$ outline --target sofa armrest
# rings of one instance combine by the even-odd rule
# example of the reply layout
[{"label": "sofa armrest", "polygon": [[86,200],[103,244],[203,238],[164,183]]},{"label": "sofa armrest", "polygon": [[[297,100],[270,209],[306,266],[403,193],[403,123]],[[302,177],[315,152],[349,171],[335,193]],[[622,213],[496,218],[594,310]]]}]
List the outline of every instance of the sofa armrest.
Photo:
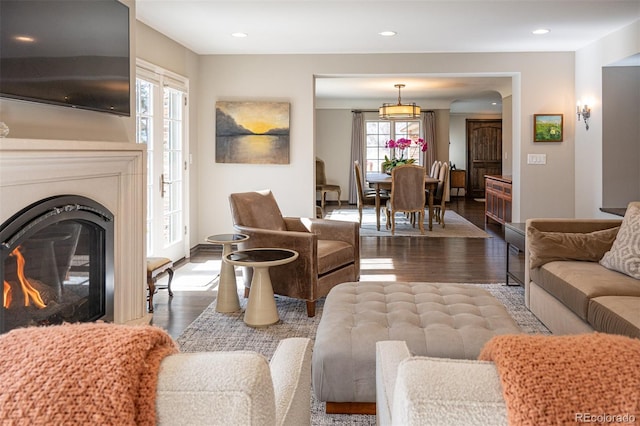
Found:
[{"label": "sofa armrest", "polygon": [[156,402],[157,425],[187,424],[192,425],[208,425],[215,419],[215,424],[255,425],[275,424],[276,415],[274,391],[268,362],[263,356],[254,352],[239,352],[181,353],[169,356],[162,361],[158,378]]},{"label": "sofa armrest", "polygon": [[398,368],[392,414],[392,424],[397,425],[507,425],[507,410],[497,369],[493,363],[483,361],[420,357],[411,357],[401,362]]},{"label": "sofa armrest", "polygon": [[411,356],[404,341],[377,342],[376,349],[376,380],[378,425],[490,425],[507,425],[507,412],[499,376],[495,366],[492,362]]},{"label": "sofa armrest", "polygon": [[394,392],[398,366],[402,360],[410,357],[411,355],[405,341],[380,341],[376,343],[376,406],[377,424],[385,426],[392,425],[391,416]]},{"label": "sofa armrest", "polygon": [[311,419],[311,352],[312,344],[309,338],[288,338],[280,342],[270,362],[271,374],[275,393],[276,415],[276,424],[284,426],[288,425],[295,426],[310,425]]}]

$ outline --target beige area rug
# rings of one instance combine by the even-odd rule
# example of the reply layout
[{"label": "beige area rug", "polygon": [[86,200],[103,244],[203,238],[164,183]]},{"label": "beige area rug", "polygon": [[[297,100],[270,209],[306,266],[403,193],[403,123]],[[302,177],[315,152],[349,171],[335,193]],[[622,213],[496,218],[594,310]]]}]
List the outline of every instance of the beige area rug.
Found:
[{"label": "beige area rug", "polygon": [[[490,235],[453,211],[449,210],[445,210],[445,226],[444,228],[434,220],[432,232],[428,230],[428,219],[425,213],[425,234],[421,235],[419,228],[412,226],[407,218],[402,214],[396,214],[396,224],[395,235],[391,235],[391,229],[387,230],[385,226],[386,220],[383,213],[381,213],[380,226],[380,232],[376,228],[376,221],[375,208],[369,207],[363,209],[363,216],[362,225],[360,231],[360,236],[373,236],[384,237],[401,236],[424,237],[447,237],[470,238],[490,238]],[[358,222],[358,210],[353,208],[337,208],[328,211],[325,217],[326,219]]]},{"label": "beige area rug", "polygon": [[[316,317],[308,318],[306,314],[306,305],[303,301],[276,295],[276,301],[281,321],[272,326],[261,328],[252,328],[243,323],[243,314],[247,302],[241,294],[243,289],[239,288],[241,310],[234,313],[220,313],[215,311],[215,301],[211,303],[195,321],[187,327],[177,339],[181,352],[226,351],[251,350],[262,354],[269,359],[273,354],[279,341],[288,337],[307,337],[315,341],[316,330],[323,313],[324,298],[317,302]],[[507,286],[503,284],[471,284],[486,289],[503,304],[523,332],[531,334],[550,334],[544,326],[524,305],[524,288],[519,286]],[[312,425],[376,425],[376,417],[371,415],[330,415],[325,413],[325,404],[315,398],[312,391]]]}]

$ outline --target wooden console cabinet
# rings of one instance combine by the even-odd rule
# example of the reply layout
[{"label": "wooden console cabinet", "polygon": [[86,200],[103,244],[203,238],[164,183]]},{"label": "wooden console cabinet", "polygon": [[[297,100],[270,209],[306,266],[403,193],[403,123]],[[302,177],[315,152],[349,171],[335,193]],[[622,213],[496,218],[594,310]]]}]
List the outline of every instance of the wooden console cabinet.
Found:
[{"label": "wooden console cabinet", "polygon": [[503,225],[507,222],[511,222],[512,198],[512,181],[510,176],[492,175],[485,175],[485,222],[491,219]]}]

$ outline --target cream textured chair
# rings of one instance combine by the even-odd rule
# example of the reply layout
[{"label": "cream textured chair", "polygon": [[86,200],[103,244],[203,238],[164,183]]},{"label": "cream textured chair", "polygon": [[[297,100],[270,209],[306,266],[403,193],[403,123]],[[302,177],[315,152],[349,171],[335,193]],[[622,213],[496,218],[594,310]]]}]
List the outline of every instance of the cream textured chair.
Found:
[{"label": "cream textured chair", "polygon": [[[316,300],[326,295],[333,286],[345,282],[358,281],[360,268],[359,225],[354,222],[308,218],[283,217],[276,201],[270,190],[231,194],[229,198],[234,226],[236,230],[251,237],[245,242],[239,243],[240,248],[274,247],[291,249],[298,252],[299,256],[294,262],[270,268],[269,272],[275,294],[306,300],[308,317],[314,317]],[[245,296],[247,296],[252,275],[249,267],[245,272]]]},{"label": "cream textured chair", "polygon": [[[391,173],[392,179],[392,186],[390,198],[387,202],[386,214],[387,222],[387,229],[391,223],[391,232],[394,236],[395,228],[395,213],[402,212],[409,214],[413,219],[413,212],[418,214],[417,220],[421,234],[424,234],[424,223],[425,189],[426,168],[416,165],[403,165],[394,168]],[[412,222],[416,225],[412,218]]]},{"label": "cream textured chair", "polygon": [[493,362],[462,359],[437,358],[412,355],[405,341],[388,340],[376,342],[376,392],[377,424],[381,426],[401,425],[406,426],[441,425],[507,425],[507,411],[499,375]]},{"label": "cream textured chair", "polygon": [[[357,191],[357,203],[359,214],[359,222],[361,226],[362,224],[363,207],[366,205],[371,205],[375,206],[376,191],[374,189],[364,190],[363,187],[363,179],[361,169],[358,161],[354,161],[354,176],[356,181]],[[381,209],[385,208],[386,203],[389,198],[388,192],[380,190],[380,207]]]},{"label": "cream textured chair", "polygon": [[281,340],[270,362],[257,352],[243,351],[181,353],[168,356],[161,363],[157,386],[156,411],[158,425],[209,425],[213,424],[228,425],[267,425],[288,426],[311,425],[311,341],[306,338],[289,338]]},{"label": "cream textured chair", "polygon": [[320,192],[321,200],[321,207],[324,213],[324,209],[326,201],[326,192],[336,192],[337,194],[338,205],[341,206],[341,186],[334,184],[328,184],[327,181],[325,169],[325,165],[324,161],[316,157],[316,191]]}]

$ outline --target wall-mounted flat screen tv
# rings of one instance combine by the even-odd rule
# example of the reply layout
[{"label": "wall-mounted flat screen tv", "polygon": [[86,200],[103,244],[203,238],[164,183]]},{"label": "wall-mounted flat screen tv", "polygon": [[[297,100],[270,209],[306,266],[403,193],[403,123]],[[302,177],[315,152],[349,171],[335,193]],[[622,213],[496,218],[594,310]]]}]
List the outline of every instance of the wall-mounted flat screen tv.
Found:
[{"label": "wall-mounted flat screen tv", "polygon": [[130,116],[129,8],[116,0],[0,0],[0,96],[10,98],[105,112],[126,116]]}]

